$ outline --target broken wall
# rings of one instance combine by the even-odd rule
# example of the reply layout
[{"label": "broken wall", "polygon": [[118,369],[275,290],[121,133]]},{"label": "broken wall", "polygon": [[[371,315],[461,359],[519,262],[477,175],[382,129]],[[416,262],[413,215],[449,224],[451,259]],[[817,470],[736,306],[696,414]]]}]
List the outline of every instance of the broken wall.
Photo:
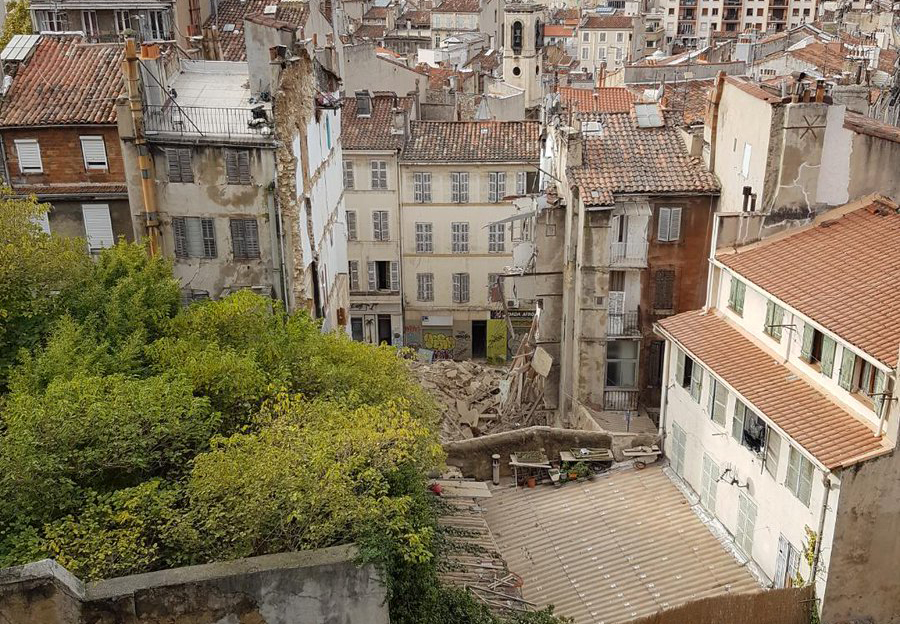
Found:
[{"label": "broken wall", "polygon": [[502,476],[510,476],[512,471],[509,465],[509,454],[528,450],[543,449],[550,461],[559,460],[559,451],[575,448],[606,448],[611,450],[618,461],[625,460],[621,450],[640,445],[651,445],[657,443],[656,435],[638,434],[613,434],[595,431],[556,428],[544,426],[534,426],[507,432],[497,433],[457,442],[445,443],[443,447],[447,455],[446,465],[458,467],[465,477],[480,480],[492,479],[492,454],[500,454],[500,471]]}]

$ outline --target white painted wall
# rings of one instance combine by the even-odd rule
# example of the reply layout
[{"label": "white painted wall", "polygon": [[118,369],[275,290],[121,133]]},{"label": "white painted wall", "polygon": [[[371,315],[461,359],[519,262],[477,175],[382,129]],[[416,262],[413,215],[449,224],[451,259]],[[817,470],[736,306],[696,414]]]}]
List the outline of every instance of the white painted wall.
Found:
[{"label": "white painted wall", "polygon": [[[763,192],[772,119],[772,110],[769,104],[726,82],[724,86],[719,112],[716,151],[715,170],[722,187],[719,203],[719,210],[725,212],[741,212],[743,199],[742,190],[744,186],[751,186],[757,195],[757,210],[761,209],[764,201]],[[745,144],[749,144],[751,148],[749,175],[742,175],[742,168]]]},{"label": "white painted wall", "polygon": [[[789,353],[787,363],[820,391],[837,402],[873,427],[877,427],[878,423],[870,402],[864,401],[840,387],[838,381],[841,361],[845,350],[851,350],[859,357],[865,357],[861,351],[852,347],[846,340],[818,324],[812,323],[817,329],[824,330],[837,342],[834,367],[831,377],[827,377],[800,357],[804,327],[807,322],[814,322],[807,317],[785,310],[783,323],[786,325],[795,324],[796,332],[783,328],[781,341],[777,342],[763,332],[765,322],[766,306],[769,295],[748,282],[746,288],[743,314],[740,316],[727,307],[732,274],[725,269],[722,274],[721,286],[718,290],[718,300],[715,305],[727,319],[750,333],[755,341],[771,351],[782,363]],[[888,374],[888,368],[882,364],[881,368]],[[876,360],[866,357],[871,363],[876,364]]]},{"label": "white painted wall", "polygon": [[[703,458],[706,453],[718,466],[721,475],[726,468],[731,468],[738,479],[741,485],[750,482],[750,490],[722,481],[717,484],[715,509],[709,509],[733,535],[737,529],[740,492],[748,494],[758,508],[753,535],[752,552],[747,553],[769,579],[775,578],[779,535],[783,535],[794,547],[802,552],[807,542],[805,526],[817,532],[825,490],[822,481],[823,472],[818,469],[814,473],[810,502],[807,507],[784,486],[789,452],[789,440],[783,434],[777,472],[774,478],[763,468],[763,459],[736,441],[730,434],[736,397],[735,392],[729,392],[725,428],[712,421],[708,412],[711,383],[710,371],[706,368],[700,403],[695,402],[688,391],[676,383],[675,345],[669,342],[669,372],[666,414],[665,449],[667,456],[672,457],[672,426],[675,422],[686,433],[686,447],[683,477],[695,492],[700,492]],[[829,497],[821,559],[825,569],[829,557],[839,490],[834,486]],[[799,573],[806,579],[811,575],[809,565],[801,558]],[[819,591],[824,591],[824,579],[819,584]]]}]

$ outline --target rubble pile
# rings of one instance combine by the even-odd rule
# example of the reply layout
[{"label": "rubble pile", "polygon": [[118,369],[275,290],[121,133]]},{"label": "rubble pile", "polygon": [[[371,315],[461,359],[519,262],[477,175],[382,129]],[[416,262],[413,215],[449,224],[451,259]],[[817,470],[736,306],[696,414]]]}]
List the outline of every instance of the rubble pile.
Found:
[{"label": "rubble pile", "polygon": [[442,414],[441,442],[466,439],[500,430],[500,382],[506,374],[506,370],[469,361],[440,360],[429,364],[417,361],[412,362],[413,373],[438,404]]}]

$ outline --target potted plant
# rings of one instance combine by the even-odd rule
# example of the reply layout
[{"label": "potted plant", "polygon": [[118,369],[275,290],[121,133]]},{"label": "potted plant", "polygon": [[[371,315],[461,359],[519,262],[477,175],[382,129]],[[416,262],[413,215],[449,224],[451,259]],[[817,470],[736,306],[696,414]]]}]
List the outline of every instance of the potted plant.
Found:
[{"label": "potted plant", "polygon": [[535,488],[536,484],[536,477],[533,475],[529,475],[526,479],[526,486],[529,488]]},{"label": "potted plant", "polygon": [[568,475],[568,479],[575,482],[578,478],[579,474],[577,470],[577,464],[567,464],[566,471]]},{"label": "potted plant", "polygon": [[578,477],[587,478],[591,476],[591,472],[588,464],[582,461],[578,461],[573,468],[573,469]]}]

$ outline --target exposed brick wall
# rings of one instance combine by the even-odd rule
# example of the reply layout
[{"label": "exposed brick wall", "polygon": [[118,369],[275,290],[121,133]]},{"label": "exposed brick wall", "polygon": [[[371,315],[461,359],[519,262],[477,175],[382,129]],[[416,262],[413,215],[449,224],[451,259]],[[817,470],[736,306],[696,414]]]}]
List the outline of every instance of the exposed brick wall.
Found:
[{"label": "exposed brick wall", "polygon": [[[57,126],[42,128],[5,129],[0,132],[4,142],[5,156],[12,188],[20,185],[102,183],[125,183],[124,164],[116,126],[79,126],[67,127]],[[103,135],[106,148],[109,170],[85,170],[81,146],[80,136]],[[44,172],[40,174],[31,174],[23,175],[20,170],[14,141],[18,139],[35,139],[39,142]]]}]

